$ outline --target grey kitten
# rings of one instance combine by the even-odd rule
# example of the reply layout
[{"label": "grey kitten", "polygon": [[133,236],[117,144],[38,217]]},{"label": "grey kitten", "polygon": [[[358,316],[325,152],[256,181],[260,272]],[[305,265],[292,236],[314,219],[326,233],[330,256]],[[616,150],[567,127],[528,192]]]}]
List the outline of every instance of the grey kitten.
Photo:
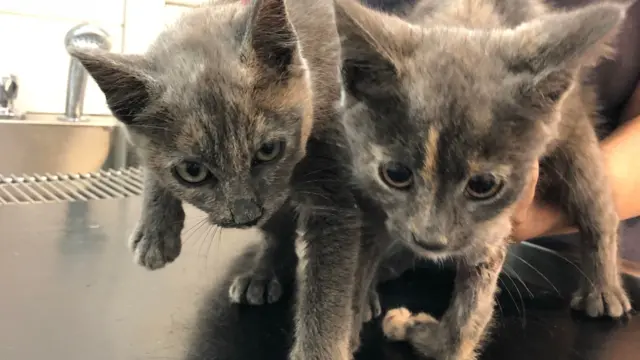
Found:
[{"label": "grey kitten", "polygon": [[[143,56],[73,51],[102,89],[115,116],[126,125],[130,138],[146,167],[146,183],[142,216],[130,242],[138,263],[151,269],[157,269],[174,260],[180,253],[180,233],[184,223],[183,200],[208,213],[211,223],[224,227],[240,228],[258,226],[265,232],[267,242],[254,267],[236,279],[230,290],[231,300],[257,304],[276,301],[281,292],[278,276],[288,275],[289,259],[295,260],[293,242],[295,222],[301,231],[296,244],[300,254],[298,296],[296,307],[296,339],[291,352],[291,359],[347,359],[350,355],[349,340],[353,323],[367,320],[352,310],[353,281],[359,244],[359,212],[349,188],[343,158],[345,146],[340,139],[338,111],[333,107],[340,95],[338,68],[339,46],[331,1],[294,1],[284,6],[284,0],[257,0],[249,8],[232,1],[209,5],[189,13],[161,35]],[[319,268],[329,269],[332,276],[325,276]]]},{"label": "grey kitten", "polygon": [[267,240],[253,267],[235,280],[230,290],[231,301],[258,304],[277,301],[282,291],[278,277],[292,271],[295,259],[293,243],[295,220],[289,201],[290,179],[295,164],[304,156],[306,143],[312,125],[311,88],[308,71],[282,0],[262,0],[246,6],[239,2],[226,0],[210,4],[189,12],[176,23],[161,33],[144,55],[126,55],[95,51],[73,50],[73,56],[79,59],[100,87],[114,116],[126,126],[131,141],[144,164],[146,179],[142,214],[130,243],[136,262],[150,269],[157,269],[176,259],[182,249],[180,236],[185,217],[181,203],[185,201],[205,212],[211,224],[226,228],[259,227]]},{"label": "grey kitten", "polygon": [[551,12],[540,2],[532,0],[486,0],[422,1],[403,19],[368,9],[351,0],[335,0],[338,28],[342,44],[343,120],[352,155],[353,181],[384,211],[386,231],[419,256],[437,260],[452,258],[458,261],[454,297],[447,312],[439,321],[426,314],[411,315],[405,308],[388,311],[382,327],[390,339],[409,341],[421,354],[443,360],[473,360],[492,316],[497,279],[505,258],[513,209],[527,183],[532,164],[540,160],[541,178],[538,189],[542,200],[561,206],[581,231],[583,244],[582,270],[586,275],[571,304],[591,316],[621,317],[632,309],[622,285],[617,265],[618,221],[594,130],[595,94],[583,83],[589,69],[609,50],[606,45],[624,17],[624,7],[612,4],[591,5],[571,12]]}]

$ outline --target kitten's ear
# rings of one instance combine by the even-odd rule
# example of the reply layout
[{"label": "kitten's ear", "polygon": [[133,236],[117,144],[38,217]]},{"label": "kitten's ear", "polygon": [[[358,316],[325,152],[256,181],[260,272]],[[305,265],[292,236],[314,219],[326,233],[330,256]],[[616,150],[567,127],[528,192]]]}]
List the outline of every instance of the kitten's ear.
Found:
[{"label": "kitten's ear", "polygon": [[144,57],[140,55],[129,55],[119,54],[98,50],[69,49],[69,53],[81,63],[96,82],[104,94],[108,105],[116,118],[125,124],[133,123],[138,114],[148,105],[154,81],[148,76],[146,71],[149,67]]},{"label": "kitten's ear", "polygon": [[568,90],[572,83],[575,71],[582,63],[591,65],[603,56],[607,55],[608,45],[625,16],[626,6],[610,3],[587,6],[577,10],[547,15],[500,34],[499,46],[500,52],[510,68],[518,75],[529,74],[534,77],[530,86],[532,95],[542,96],[545,101],[555,102]]},{"label": "kitten's ear", "polygon": [[265,70],[273,70],[280,75],[288,75],[289,68],[294,62],[297,49],[297,37],[288,17],[285,5],[284,0],[256,0],[252,9],[251,18],[245,37],[246,45],[259,65],[265,67]]},{"label": "kitten's ear", "polygon": [[367,8],[354,0],[334,0],[337,27],[341,45],[341,69],[342,81],[346,91],[353,96],[361,101],[370,100],[387,96],[393,87],[393,80],[398,78],[399,70],[396,64],[397,59],[410,55],[417,45],[412,29],[409,24],[394,16],[384,14]]}]

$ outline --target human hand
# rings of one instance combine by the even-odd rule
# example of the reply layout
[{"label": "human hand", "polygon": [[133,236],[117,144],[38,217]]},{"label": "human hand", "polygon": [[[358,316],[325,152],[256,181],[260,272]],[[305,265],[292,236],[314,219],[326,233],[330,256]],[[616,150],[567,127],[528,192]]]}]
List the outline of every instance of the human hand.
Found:
[{"label": "human hand", "polygon": [[511,237],[511,241],[516,242],[520,242],[546,235],[571,233],[575,231],[562,211],[550,205],[539,202],[536,198],[536,187],[539,175],[539,163],[536,162],[531,169],[528,182],[519,200],[516,204],[512,218],[513,227]]},{"label": "human hand", "polygon": [[520,242],[528,239],[534,237],[536,220],[535,215],[537,214],[536,205],[534,202],[537,183],[539,175],[539,162],[536,162],[532,165],[527,184],[520,198],[516,204],[512,218],[513,229],[511,239],[515,242]]}]

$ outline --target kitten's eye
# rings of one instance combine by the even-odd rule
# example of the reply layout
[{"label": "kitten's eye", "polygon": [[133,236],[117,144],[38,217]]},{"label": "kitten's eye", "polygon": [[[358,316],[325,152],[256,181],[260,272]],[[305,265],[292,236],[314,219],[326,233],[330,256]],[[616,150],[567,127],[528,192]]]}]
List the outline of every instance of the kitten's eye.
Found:
[{"label": "kitten's eye", "polygon": [[260,163],[269,162],[274,160],[279,157],[282,153],[284,149],[285,143],[282,141],[272,141],[262,144],[262,145],[255,155],[255,160]]},{"label": "kitten's eye", "polygon": [[206,167],[201,164],[197,162],[191,161],[185,161],[175,166],[174,171],[175,175],[182,181],[191,185],[196,185],[201,183],[207,180],[211,177],[211,173]]},{"label": "kitten's eye", "polygon": [[380,175],[384,182],[391,187],[399,189],[405,189],[411,186],[413,182],[413,172],[406,166],[400,163],[396,162],[392,162],[385,164],[380,167]]},{"label": "kitten's eye", "polygon": [[467,197],[473,200],[486,200],[491,198],[498,194],[502,188],[504,183],[494,175],[489,173],[473,175],[468,181],[465,191]]}]

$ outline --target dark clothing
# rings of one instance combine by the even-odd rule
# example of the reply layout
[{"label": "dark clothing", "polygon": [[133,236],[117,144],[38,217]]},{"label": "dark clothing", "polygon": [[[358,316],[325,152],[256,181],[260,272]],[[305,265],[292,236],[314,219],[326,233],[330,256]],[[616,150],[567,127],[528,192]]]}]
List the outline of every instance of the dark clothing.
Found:
[{"label": "dark clothing", "polygon": [[[603,61],[595,70],[594,81],[598,94],[601,110],[601,114],[609,125],[607,129],[611,131],[620,125],[619,118],[624,107],[638,85],[640,78],[640,1],[636,0],[630,9],[622,29],[618,36],[616,44],[616,53],[613,59]],[[548,0],[553,6],[568,8],[592,3],[603,2],[602,0]]]}]

